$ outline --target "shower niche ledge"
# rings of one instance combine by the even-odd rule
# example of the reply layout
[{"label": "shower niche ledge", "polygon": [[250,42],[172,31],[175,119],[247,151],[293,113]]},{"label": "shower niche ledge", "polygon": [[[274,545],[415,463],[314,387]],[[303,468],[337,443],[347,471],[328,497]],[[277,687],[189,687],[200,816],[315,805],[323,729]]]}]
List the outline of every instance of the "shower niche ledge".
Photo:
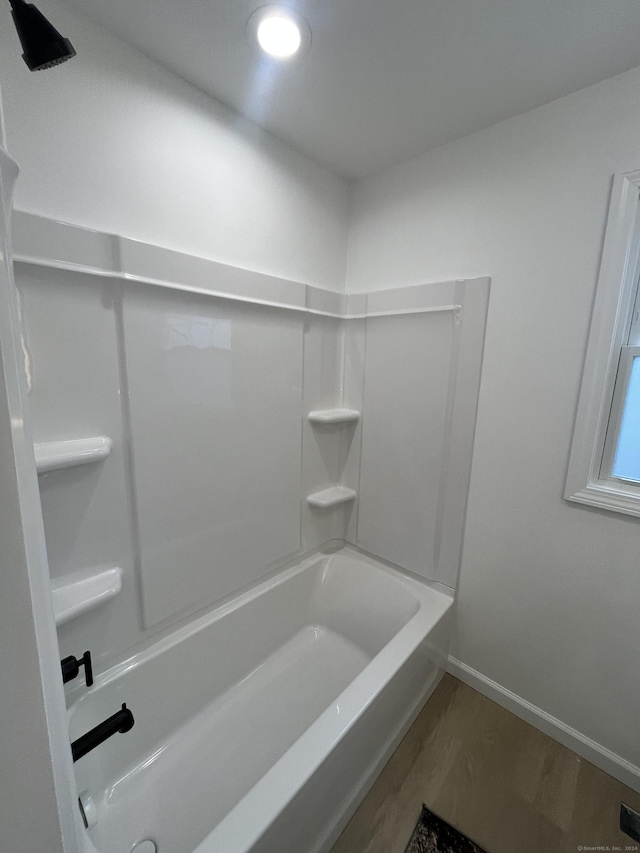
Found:
[{"label": "shower niche ledge", "polygon": [[122,569],[118,567],[102,567],[70,573],[51,580],[51,589],[56,626],[60,626],[89,611],[100,606],[117,595],[122,590]]},{"label": "shower niche ledge", "polygon": [[308,495],[307,500],[307,504],[313,507],[324,509],[328,509],[335,506],[355,500],[357,496],[357,491],[342,485],[336,485]]},{"label": "shower niche ledge", "polygon": [[313,424],[319,425],[326,424],[345,424],[358,422],[360,418],[360,413],[358,410],[345,408],[335,408],[331,409],[315,410],[308,413],[308,421]]},{"label": "shower niche ledge", "polygon": [[104,459],[110,454],[113,444],[111,439],[105,435],[85,438],[34,443],[34,453],[38,475],[63,468],[68,468],[100,461]]}]

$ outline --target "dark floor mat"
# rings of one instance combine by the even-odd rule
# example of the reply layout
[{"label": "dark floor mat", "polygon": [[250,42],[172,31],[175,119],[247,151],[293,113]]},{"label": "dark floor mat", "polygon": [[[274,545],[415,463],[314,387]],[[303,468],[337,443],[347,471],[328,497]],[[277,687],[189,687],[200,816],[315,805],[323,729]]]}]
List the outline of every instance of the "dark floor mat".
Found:
[{"label": "dark floor mat", "polygon": [[487,853],[485,851],[432,812],[425,805],[407,847],[404,853]]}]

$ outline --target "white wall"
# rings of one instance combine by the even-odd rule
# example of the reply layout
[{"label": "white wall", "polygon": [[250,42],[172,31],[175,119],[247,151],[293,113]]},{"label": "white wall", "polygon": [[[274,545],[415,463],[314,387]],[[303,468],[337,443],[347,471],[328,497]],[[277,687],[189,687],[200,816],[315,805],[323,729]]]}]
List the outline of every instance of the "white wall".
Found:
[{"label": "white wall", "polygon": [[0,10],[0,71],[9,151],[22,167],[14,207],[20,209],[115,233],[252,269],[333,289],[343,289],[346,238],[347,184],[297,153],[70,9],[51,0],[38,5],[77,50],[76,59],[43,74],[27,70],[6,2]]},{"label": "white wall", "polygon": [[638,520],[565,503],[562,494],[612,177],[616,171],[640,168],[640,68],[424,155],[358,184],[354,192],[346,289],[352,291],[488,274],[492,285],[458,608],[458,626],[452,654],[463,663],[634,764],[640,764],[637,716],[640,705],[640,678],[638,673],[640,577]]}]

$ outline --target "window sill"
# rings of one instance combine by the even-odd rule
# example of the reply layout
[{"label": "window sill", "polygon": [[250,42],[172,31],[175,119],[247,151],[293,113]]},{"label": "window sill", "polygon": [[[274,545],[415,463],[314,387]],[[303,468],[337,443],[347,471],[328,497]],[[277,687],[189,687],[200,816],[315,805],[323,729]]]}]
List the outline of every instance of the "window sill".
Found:
[{"label": "window sill", "polygon": [[611,484],[604,481],[596,481],[575,492],[565,495],[566,500],[575,502],[619,513],[640,517],[640,494],[636,491],[627,490],[623,487]]}]

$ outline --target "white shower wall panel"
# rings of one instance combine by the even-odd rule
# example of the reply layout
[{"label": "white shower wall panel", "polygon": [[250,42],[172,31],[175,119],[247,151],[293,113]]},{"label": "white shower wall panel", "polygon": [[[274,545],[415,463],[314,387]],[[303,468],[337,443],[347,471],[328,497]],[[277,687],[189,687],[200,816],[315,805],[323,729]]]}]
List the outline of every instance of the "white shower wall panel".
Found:
[{"label": "white shower wall panel", "polygon": [[123,312],[144,620],[146,627],[231,594],[251,582],[300,549],[300,508],[303,315],[297,312],[142,286],[126,291]]},{"label": "white shower wall panel", "polygon": [[121,566],[123,573],[123,589],[117,600],[59,627],[61,654],[78,654],[91,647],[97,667],[116,649],[129,647],[139,639],[138,597],[129,520],[121,410],[116,316],[111,282],[95,276],[17,263],[14,268],[20,296],[25,361],[35,442],[108,435],[114,444],[109,457],[102,462],[46,473],[39,480],[49,564],[52,578],[98,566]]},{"label": "white shower wall panel", "polygon": [[362,450],[357,544],[362,548],[426,578],[437,578],[438,549],[441,535],[444,492],[443,463],[446,458],[446,428],[454,366],[452,356],[456,320],[453,311],[367,318]]},{"label": "white shower wall panel", "polygon": [[[345,325],[343,344],[342,395],[342,404],[345,408],[359,411],[361,416],[358,422],[347,428],[345,435],[344,467],[342,474],[344,482],[359,492],[360,484],[361,458],[363,421],[362,417],[365,374],[367,320],[359,318],[349,320]],[[359,510],[359,496],[355,502],[353,511],[346,520],[345,540],[355,545],[357,541],[357,529]]]}]

